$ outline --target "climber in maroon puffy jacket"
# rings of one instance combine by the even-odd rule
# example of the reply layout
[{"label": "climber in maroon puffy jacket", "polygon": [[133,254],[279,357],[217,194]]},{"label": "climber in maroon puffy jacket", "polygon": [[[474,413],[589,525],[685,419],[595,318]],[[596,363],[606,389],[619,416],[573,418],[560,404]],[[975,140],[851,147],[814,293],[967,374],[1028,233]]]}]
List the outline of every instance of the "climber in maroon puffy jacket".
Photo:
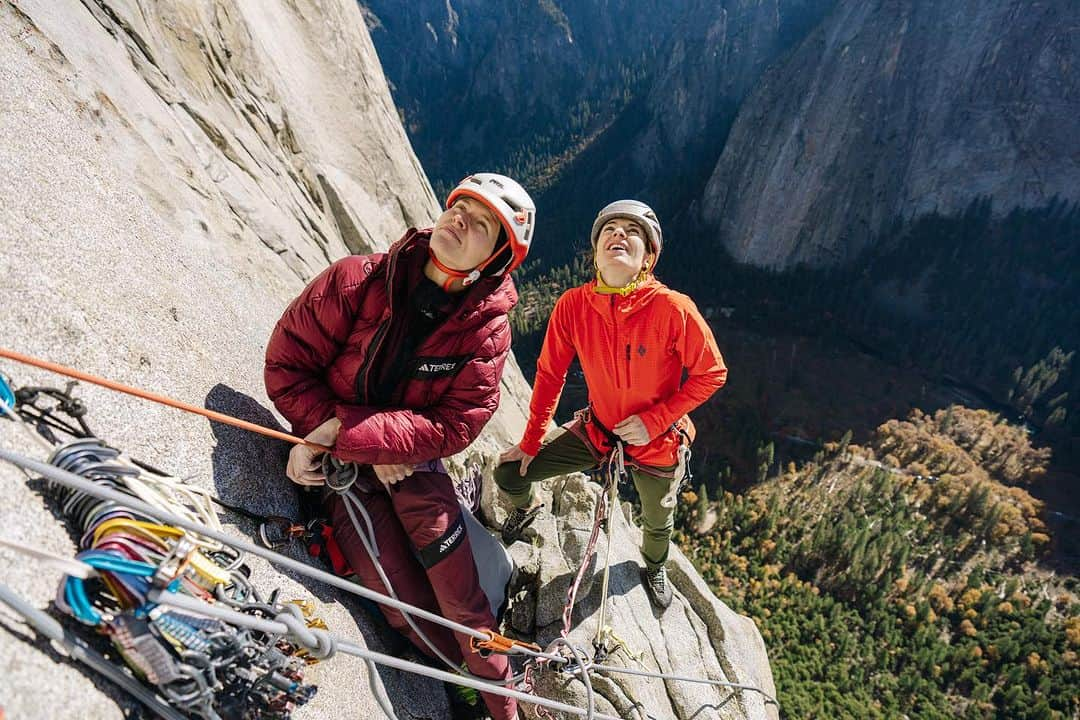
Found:
[{"label": "climber in maroon puffy jacket", "polygon": [[[430,230],[411,230],[384,254],[346,257],[322,272],[285,311],[268,342],[264,378],[269,397],[300,436],[333,449],[334,457],[359,464],[371,481],[360,497],[370,516],[383,568],[400,599],[476,629],[494,629],[495,620],[480,584],[451,479],[433,462],[462,450],[474,440],[497,408],[501,375],[510,344],[509,311],[518,300],[510,274],[526,257],[533,232],[535,208],[525,189],[507,177],[483,172],[466,178],[449,194],[446,210]],[[463,661],[473,674],[497,680],[510,679],[509,663],[503,654],[484,658],[471,650],[468,638],[428,622],[414,619],[435,646],[458,665]],[[388,593],[354,529],[339,495],[330,493],[327,501],[336,541],[350,567],[366,587]],[[287,474],[297,485],[318,486],[325,481],[318,452],[298,444],[290,453]],[[517,707],[512,699],[482,694],[495,720],[515,717]],[[423,651],[432,654],[398,611],[381,608],[388,621]]]}]

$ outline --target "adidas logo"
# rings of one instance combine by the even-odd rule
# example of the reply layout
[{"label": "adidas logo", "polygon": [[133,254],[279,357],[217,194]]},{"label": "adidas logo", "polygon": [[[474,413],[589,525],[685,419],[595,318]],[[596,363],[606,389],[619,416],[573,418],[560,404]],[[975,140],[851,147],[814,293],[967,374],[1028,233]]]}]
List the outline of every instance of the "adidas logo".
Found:
[{"label": "adidas logo", "polygon": [[450,362],[448,363],[424,363],[418,366],[418,372],[425,372],[429,373],[436,372],[447,372],[453,370],[457,363]]},{"label": "adidas logo", "polygon": [[440,554],[446,552],[455,542],[461,535],[465,528],[463,524],[460,524],[452,535],[441,543],[439,549]]}]

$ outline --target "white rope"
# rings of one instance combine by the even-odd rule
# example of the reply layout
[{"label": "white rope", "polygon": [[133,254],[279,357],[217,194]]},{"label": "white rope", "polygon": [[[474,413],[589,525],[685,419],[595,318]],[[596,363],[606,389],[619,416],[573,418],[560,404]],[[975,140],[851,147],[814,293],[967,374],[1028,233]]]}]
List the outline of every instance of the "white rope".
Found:
[{"label": "white rope", "polygon": [[[388,594],[395,599],[399,599],[379,559],[380,555],[371,519],[367,509],[355,494],[352,488],[339,494],[355,531],[359,537]],[[479,678],[460,667],[445,655],[422,629],[418,626],[409,613],[403,611],[402,616],[410,627],[432,652],[437,657],[453,671],[461,674]],[[353,508],[362,514],[367,526],[367,532],[360,526]],[[510,677],[510,682],[519,682],[524,674]]]},{"label": "white rope", "polygon": [[728,682],[703,678],[698,678],[611,666],[599,664],[589,664],[585,671],[598,671],[612,673],[620,673],[666,680],[704,684],[735,689],[753,691],[762,695],[768,703],[780,706],[774,698],[758,687],[746,684]]},{"label": "white rope", "polygon": [[[349,491],[340,494],[340,498],[343,503],[355,530],[371,560],[381,580],[389,595],[395,599],[399,599],[379,560],[379,553],[370,517],[364,505]],[[424,631],[416,623],[409,613],[403,612],[402,616],[409,626],[428,647],[432,653],[453,671],[459,671],[458,666],[440,650]],[[354,507],[361,512],[372,535],[368,536],[359,523],[355,514]]]},{"label": "white rope", "polygon": [[[610,489],[608,493],[606,515],[607,523],[605,559],[602,582],[597,632],[594,642],[597,648],[606,647],[606,640],[611,631],[607,626],[605,622],[606,609],[608,600],[611,552],[613,542],[614,526],[614,515],[618,501],[618,484],[622,479],[625,472],[623,446],[622,442],[616,442],[609,461],[614,466],[609,470],[616,473],[615,481],[610,483]],[[604,502],[603,492],[596,502]],[[587,562],[589,558],[585,558],[582,562]]]},{"label": "white rope", "polygon": [[67,557],[63,557],[16,541],[0,538],[0,545],[20,553],[34,558],[47,564],[55,567],[67,575],[85,580],[97,576],[97,571],[89,565],[80,561]]},{"label": "white rope", "polygon": [[[78,475],[0,447],[0,458],[25,470],[30,470],[52,481],[104,500],[111,500],[148,515],[157,517],[160,522],[203,535],[246,552],[263,558],[272,563],[345,591],[443,626],[470,637],[485,641],[490,639],[488,634],[468,627],[427,611],[261,547],[250,542],[204,526],[197,522],[179,517],[170,511],[156,509],[144,502],[127,494],[101,486]],[[757,687],[599,665],[594,665],[590,667],[609,672],[619,672],[670,680],[710,684],[759,692],[770,702],[779,706],[776,700]],[[419,666],[430,677],[478,689],[475,684],[484,685],[484,691],[496,692],[485,684],[465,676]],[[568,663],[565,657],[547,652],[538,652],[515,644],[508,652],[545,660],[561,665]],[[382,662],[375,654],[370,659],[405,671],[407,662],[385,656],[390,662]],[[515,691],[503,691],[516,693],[508,696],[522,699],[528,702],[539,702],[540,698]],[[580,715],[587,711],[564,705],[565,711]],[[347,643],[339,648],[349,653]]]},{"label": "white rope", "polygon": [[[597,713],[563,703],[503,687],[497,684],[451,673],[373,651],[351,642],[335,639],[337,650],[381,665],[472,688],[482,692],[495,694],[571,714],[599,720],[619,720],[611,716]],[[210,618],[220,619],[230,623],[264,632],[289,636],[302,641],[287,624],[279,621],[259,618],[215,605],[210,605],[196,598],[153,589],[147,597],[150,601]]]},{"label": "white rope", "polygon": [[[306,576],[347,592],[419,617],[481,641],[490,640],[489,634],[447,619],[437,614],[395,599],[345,579],[259,546],[247,540],[206,527],[197,522],[182,518],[167,510],[158,510],[132,496],[97,484],[78,475],[0,447],[0,458],[17,466],[34,472],[52,481],[101,499],[111,500],[132,509],[156,518],[162,523],[203,535],[247,553],[261,557],[278,566]],[[515,645],[507,652],[545,659],[562,664],[566,658]]]}]

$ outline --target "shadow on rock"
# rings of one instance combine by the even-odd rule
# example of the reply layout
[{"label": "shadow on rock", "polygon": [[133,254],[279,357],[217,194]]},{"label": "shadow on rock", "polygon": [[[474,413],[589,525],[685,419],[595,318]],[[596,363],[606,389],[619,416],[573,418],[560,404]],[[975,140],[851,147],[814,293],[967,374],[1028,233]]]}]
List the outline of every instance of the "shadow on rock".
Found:
[{"label": "shadow on rock", "polygon": [[[52,642],[37,630],[32,628],[28,620],[26,626],[17,625],[15,620],[5,617],[0,619],[0,629],[14,640],[22,642],[46,656],[55,664],[70,667],[89,680],[100,693],[114,702],[125,718],[141,718],[145,707],[124,689],[108,680],[85,663],[72,660],[69,655],[56,649]],[[100,635],[93,635],[87,644],[96,652],[103,655],[108,653],[113,646]],[[66,632],[70,630],[68,621],[62,620]],[[75,635],[85,640],[77,631]]]},{"label": "shadow on rock", "polygon": [[[258,516],[281,516],[298,523],[305,523],[305,512],[318,510],[317,497],[301,498],[302,491],[287,478],[285,471],[290,445],[286,442],[211,420],[211,428],[216,440],[212,458],[215,491],[221,500]],[[206,396],[205,407],[274,430],[285,431],[271,412],[252,398],[223,384],[217,384]],[[274,550],[288,557],[326,571],[331,569],[318,560],[309,556],[303,541],[298,539]],[[338,599],[338,595],[323,583],[279,569],[304,586],[323,601]],[[259,544],[259,521],[230,511],[228,518]]]},{"label": "shadow on rock", "polygon": [[[597,564],[605,561],[601,553],[595,556],[585,574],[579,587],[572,616],[572,625],[574,626],[593,616],[599,609],[601,599],[603,566]],[[625,560],[611,565],[609,573],[608,597],[622,596],[641,586],[640,573],[640,566],[632,560]],[[576,574],[576,568],[575,572],[561,575],[551,581],[552,588],[557,588],[560,592],[545,593],[546,598],[565,598],[565,594]]]},{"label": "shadow on rock", "polygon": [[[322,510],[317,491],[309,497],[289,480],[285,473],[290,447],[289,443],[211,420],[211,428],[217,442],[212,454],[213,476],[216,493],[224,502],[261,516],[279,515],[300,522],[305,522],[305,514]],[[337,589],[309,577],[275,567],[276,571],[288,576],[325,603],[340,602],[356,620],[358,629],[371,649],[415,660],[422,660],[406,639],[389,627],[375,603]],[[261,426],[285,432],[272,412],[251,397],[219,383],[206,396],[205,407]],[[296,540],[274,550],[292,559],[331,573],[329,565],[308,555],[304,541]],[[259,522],[230,511],[227,518],[259,544]],[[387,688],[401,684],[396,672],[380,666],[379,675]],[[399,712],[406,712],[405,700],[393,697],[391,701]]]}]

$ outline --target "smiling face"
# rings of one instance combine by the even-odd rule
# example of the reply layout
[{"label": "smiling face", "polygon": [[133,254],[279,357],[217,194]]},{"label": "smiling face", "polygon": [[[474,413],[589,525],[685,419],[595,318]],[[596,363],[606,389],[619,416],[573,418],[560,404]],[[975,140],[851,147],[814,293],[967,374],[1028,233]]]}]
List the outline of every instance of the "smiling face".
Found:
[{"label": "smiling face", "polygon": [[595,262],[605,282],[614,286],[623,286],[630,282],[638,273],[648,259],[650,267],[654,259],[653,254],[649,252],[646,232],[639,222],[625,218],[613,218],[605,223],[600,230],[594,250]]},{"label": "smiling face", "polygon": [[482,203],[470,197],[459,197],[437,220],[430,239],[430,248],[440,263],[455,270],[466,272],[473,269],[491,256],[500,233],[501,226],[495,214]]}]

